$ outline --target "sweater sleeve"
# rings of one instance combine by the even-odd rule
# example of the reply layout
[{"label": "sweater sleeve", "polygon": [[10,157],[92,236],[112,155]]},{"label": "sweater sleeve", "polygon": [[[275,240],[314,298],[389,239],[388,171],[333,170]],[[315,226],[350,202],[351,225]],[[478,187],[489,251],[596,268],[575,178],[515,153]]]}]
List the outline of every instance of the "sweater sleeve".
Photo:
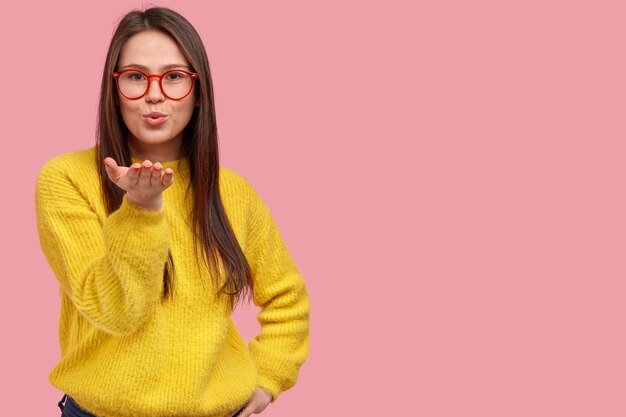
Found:
[{"label": "sweater sleeve", "polygon": [[305,283],[292,257],[268,208],[250,185],[252,195],[250,228],[248,236],[248,261],[252,270],[254,303],[261,308],[257,318],[261,326],[259,334],[249,342],[249,347],[259,373],[259,385],[273,393],[273,403],[277,399],[280,393],[292,387],[296,382],[299,370],[309,353],[309,325],[310,303]]},{"label": "sweater sleeve", "polygon": [[75,186],[69,174],[62,165],[49,162],[40,171],[36,183],[35,200],[38,232],[41,248],[62,289],[70,298],[78,311],[97,328],[116,336],[129,335],[139,328],[148,318],[161,293],[163,272],[169,247],[169,232],[164,211],[149,211],[134,205],[124,197],[120,207],[101,222],[89,203]]}]

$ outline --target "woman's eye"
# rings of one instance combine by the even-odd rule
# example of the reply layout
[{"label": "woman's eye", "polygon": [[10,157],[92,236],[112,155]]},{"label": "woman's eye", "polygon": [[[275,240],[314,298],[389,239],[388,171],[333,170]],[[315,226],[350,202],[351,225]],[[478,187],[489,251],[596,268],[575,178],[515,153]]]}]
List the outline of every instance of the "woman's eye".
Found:
[{"label": "woman's eye", "polygon": [[135,72],[128,72],[130,73],[126,73],[126,77],[131,80],[135,81],[139,81],[143,79],[144,78],[143,74]]},{"label": "woman's eye", "polygon": [[169,73],[167,77],[168,80],[175,81],[180,80],[185,77],[185,74],[183,73]]}]

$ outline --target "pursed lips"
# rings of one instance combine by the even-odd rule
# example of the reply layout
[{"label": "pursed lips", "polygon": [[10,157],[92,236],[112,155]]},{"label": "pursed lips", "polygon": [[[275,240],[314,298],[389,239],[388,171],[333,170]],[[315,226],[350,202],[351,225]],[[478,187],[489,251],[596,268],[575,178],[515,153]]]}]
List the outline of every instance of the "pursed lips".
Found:
[{"label": "pursed lips", "polygon": [[152,112],[148,114],[143,117],[148,117],[156,119],[157,118],[163,117],[167,116],[159,112]]}]

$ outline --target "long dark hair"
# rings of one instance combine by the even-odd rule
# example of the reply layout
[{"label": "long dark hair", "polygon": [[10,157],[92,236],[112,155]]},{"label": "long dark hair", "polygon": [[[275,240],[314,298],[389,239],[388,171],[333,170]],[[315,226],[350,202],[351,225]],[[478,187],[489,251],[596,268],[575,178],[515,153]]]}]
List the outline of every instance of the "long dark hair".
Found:
[{"label": "long dark hair", "polygon": [[[130,151],[127,140],[128,131],[116,102],[116,91],[112,74],[117,68],[120,51],[129,38],[142,31],[153,30],[162,32],[172,37],[189,63],[192,71],[199,74],[195,88],[199,101],[188,124],[185,128],[180,154],[189,158],[190,180],[187,190],[191,187],[194,198],[192,217],[194,229],[194,248],[200,241],[204,261],[211,272],[214,284],[218,283],[218,271],[224,272],[223,282],[217,293],[230,295],[232,309],[240,299],[250,297],[252,286],[250,267],[233,231],[222,204],[219,186],[219,166],[218,141],[211,74],[205,49],[200,37],[192,25],[180,14],[168,8],[154,7],[144,11],[134,10],[123,16],[112,38],[107,54],[102,80],[98,113],[98,123],[96,135],[96,155],[104,201],[109,215],[121,206],[124,191],[108,179],[103,162],[106,157],[113,157],[121,167],[132,165]],[[162,297],[163,302],[172,295],[175,270],[172,255],[170,250],[163,272],[164,291]]]}]

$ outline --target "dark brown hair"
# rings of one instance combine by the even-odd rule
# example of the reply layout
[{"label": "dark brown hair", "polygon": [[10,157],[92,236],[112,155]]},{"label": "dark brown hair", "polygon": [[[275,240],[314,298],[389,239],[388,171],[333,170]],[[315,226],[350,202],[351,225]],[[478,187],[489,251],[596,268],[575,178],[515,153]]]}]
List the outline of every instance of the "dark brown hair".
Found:
[{"label": "dark brown hair", "polygon": [[[205,48],[198,33],[184,17],[169,8],[153,7],[144,11],[134,10],[123,16],[113,36],[107,53],[102,80],[98,113],[98,123],[96,137],[96,156],[107,214],[111,214],[121,206],[124,191],[108,179],[103,162],[106,157],[113,157],[120,166],[130,166],[132,161],[127,139],[128,131],[116,102],[117,94],[112,72],[117,70],[118,60],[122,48],[130,37],[140,32],[150,30],[160,31],[172,37],[191,66],[192,71],[199,74],[195,87],[195,94],[200,99],[185,130],[180,156],[189,158],[190,180],[187,192],[192,188],[193,198],[192,220],[194,228],[194,248],[200,241],[204,261],[211,272],[213,283],[217,286],[219,279],[223,282],[217,293],[230,295],[232,308],[242,298],[250,297],[252,286],[250,267],[232,229],[223,207],[220,195],[218,141],[211,74]],[[172,296],[175,271],[172,255],[170,250],[163,274],[164,286],[163,301]],[[225,277],[218,277],[219,270],[224,273]]]}]

